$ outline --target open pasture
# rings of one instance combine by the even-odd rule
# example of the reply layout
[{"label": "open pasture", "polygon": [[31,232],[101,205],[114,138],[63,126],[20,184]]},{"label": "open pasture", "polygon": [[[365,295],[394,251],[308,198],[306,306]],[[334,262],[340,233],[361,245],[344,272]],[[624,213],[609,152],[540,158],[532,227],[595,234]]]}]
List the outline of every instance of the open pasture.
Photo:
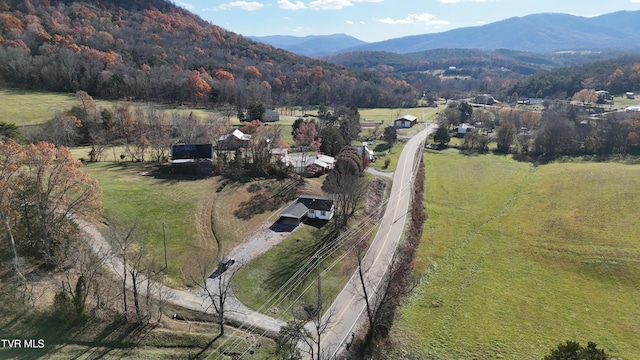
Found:
[{"label": "open pasture", "polygon": [[640,167],[618,163],[557,163],[536,167],[530,164],[516,162],[507,157],[490,155],[464,156],[453,150],[427,153],[425,203],[429,216],[415,266],[422,281],[402,309],[391,333],[399,349],[407,349],[419,358],[458,359],[493,359],[497,358],[540,359],[560,343],[570,339],[584,344],[592,340],[611,355],[627,359],[640,358],[640,240],[640,225],[636,213],[640,205]]}]

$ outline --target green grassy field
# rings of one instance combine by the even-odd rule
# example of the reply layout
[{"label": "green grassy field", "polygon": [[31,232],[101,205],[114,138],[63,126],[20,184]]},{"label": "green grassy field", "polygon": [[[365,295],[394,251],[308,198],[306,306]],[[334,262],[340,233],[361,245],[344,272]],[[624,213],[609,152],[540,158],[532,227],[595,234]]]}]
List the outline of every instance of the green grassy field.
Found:
[{"label": "green grassy field", "polygon": [[453,149],[439,153],[430,152],[425,156],[427,175],[425,203],[429,215],[415,268],[423,281],[402,308],[391,334],[400,349],[406,349],[420,358],[447,359],[540,359],[561,342],[572,340],[582,342],[593,341],[613,355],[627,359],[640,358],[640,261],[639,223],[635,212],[640,206],[640,167],[614,163],[557,163],[537,167],[495,155],[463,156]]},{"label": "green grassy field", "polygon": [[[53,117],[55,111],[62,111],[70,108],[79,103],[75,94],[69,94],[45,92],[28,91],[15,89],[4,89],[0,88],[0,122],[12,123],[19,126],[40,124]],[[116,102],[96,100],[97,106],[110,108]]]},{"label": "green grassy field", "polygon": [[167,282],[172,285],[182,287],[189,283],[189,275],[194,275],[193,260],[205,255],[215,256],[216,243],[206,225],[210,223],[210,216],[217,183],[217,178],[177,177],[169,174],[168,168],[158,168],[153,165],[127,162],[113,163],[88,163],[83,168],[90,176],[98,180],[103,190],[104,218],[128,222],[138,221],[140,233],[144,236],[149,254],[163,264],[164,260],[162,222],[166,225],[168,263]]},{"label": "green grassy field", "polygon": [[265,204],[252,204],[257,199],[263,199],[262,194],[283,184],[273,180],[262,180],[251,184],[258,184],[266,190],[251,194],[247,189],[250,184],[232,183],[217,192],[220,179],[216,177],[200,177],[171,174],[167,166],[160,167],[151,164],[124,162],[87,163],[83,168],[90,176],[98,180],[103,191],[104,218],[130,222],[137,221],[151,257],[164,262],[162,222],[165,223],[167,242],[168,266],[166,282],[170,285],[182,288],[192,283],[192,275],[196,280],[201,268],[200,259],[211,262],[210,266],[214,266],[219,241],[223,252],[228,251],[241,242],[259,226],[272,215],[272,211],[260,210]]}]

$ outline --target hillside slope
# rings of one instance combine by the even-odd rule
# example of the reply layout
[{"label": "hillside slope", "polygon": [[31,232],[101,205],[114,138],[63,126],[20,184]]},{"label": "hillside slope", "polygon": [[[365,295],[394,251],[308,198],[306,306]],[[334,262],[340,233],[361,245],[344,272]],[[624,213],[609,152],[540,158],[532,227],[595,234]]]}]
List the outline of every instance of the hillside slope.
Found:
[{"label": "hillside slope", "polygon": [[241,108],[257,102],[284,106],[310,104],[342,105],[348,101],[360,107],[409,105],[414,101],[412,88],[403,82],[385,82],[382,74],[349,70],[341,66],[300,56],[256,42],[209,23],[166,0],[118,0],[80,1],[62,0],[55,3],[48,0],[8,0],[0,4],[0,85],[63,92],[83,90],[96,97],[124,99],[139,99],[177,103],[190,102],[198,105],[233,104]]}]

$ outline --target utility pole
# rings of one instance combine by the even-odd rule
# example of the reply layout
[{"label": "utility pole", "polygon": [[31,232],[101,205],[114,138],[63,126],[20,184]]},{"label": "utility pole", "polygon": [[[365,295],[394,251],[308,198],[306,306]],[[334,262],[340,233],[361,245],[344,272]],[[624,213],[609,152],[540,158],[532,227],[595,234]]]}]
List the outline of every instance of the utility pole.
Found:
[{"label": "utility pole", "polygon": [[321,265],[320,258],[321,257],[317,256],[317,300],[316,317],[317,325],[316,323],[317,335],[317,344],[316,359],[319,360],[321,359],[320,350],[321,352],[321,335],[320,326],[322,319],[322,308],[321,285]]},{"label": "utility pole", "polygon": [[164,220],[162,224],[163,236],[164,255],[165,267],[165,271],[168,267],[167,255],[166,240],[166,236],[165,223]]}]

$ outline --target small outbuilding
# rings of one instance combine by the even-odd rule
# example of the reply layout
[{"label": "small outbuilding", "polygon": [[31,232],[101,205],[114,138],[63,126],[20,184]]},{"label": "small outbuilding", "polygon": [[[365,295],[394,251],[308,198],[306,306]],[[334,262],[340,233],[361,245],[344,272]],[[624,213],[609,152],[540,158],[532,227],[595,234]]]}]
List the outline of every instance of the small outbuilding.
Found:
[{"label": "small outbuilding", "polygon": [[417,124],[417,118],[414,116],[408,114],[396,119],[394,122],[394,126],[397,128],[409,128]]},{"label": "small outbuilding", "polygon": [[278,112],[274,110],[268,109],[265,112],[264,118],[264,122],[276,122],[280,120],[280,116]]}]

